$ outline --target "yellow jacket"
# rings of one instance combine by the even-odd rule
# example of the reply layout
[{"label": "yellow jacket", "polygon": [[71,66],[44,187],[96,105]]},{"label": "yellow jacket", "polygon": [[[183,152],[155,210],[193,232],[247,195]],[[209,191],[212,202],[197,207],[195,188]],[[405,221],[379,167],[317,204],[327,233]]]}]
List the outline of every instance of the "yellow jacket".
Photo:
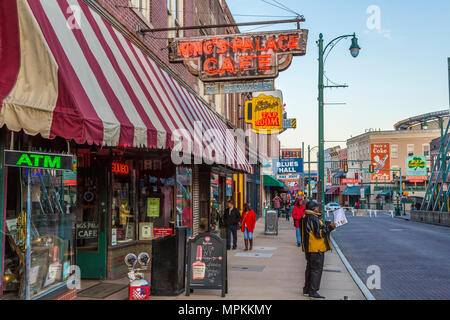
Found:
[{"label": "yellow jacket", "polygon": [[329,238],[329,235],[333,229],[329,224],[324,224],[322,220],[317,213],[306,209],[304,216],[300,220],[300,226],[302,242],[302,250],[307,253],[316,252],[325,252],[331,250],[331,246]]}]

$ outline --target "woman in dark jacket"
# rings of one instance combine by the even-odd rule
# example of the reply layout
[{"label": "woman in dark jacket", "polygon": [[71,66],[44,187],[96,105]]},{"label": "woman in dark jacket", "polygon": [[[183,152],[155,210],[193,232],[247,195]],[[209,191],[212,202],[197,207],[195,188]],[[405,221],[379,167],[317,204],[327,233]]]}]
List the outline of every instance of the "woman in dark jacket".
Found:
[{"label": "woman in dark jacket", "polygon": [[305,213],[306,206],[304,202],[301,198],[298,198],[295,203],[294,206],[292,213],[292,217],[294,220],[294,225],[296,229],[297,245],[299,248],[301,245],[301,241],[300,226],[299,222]]}]

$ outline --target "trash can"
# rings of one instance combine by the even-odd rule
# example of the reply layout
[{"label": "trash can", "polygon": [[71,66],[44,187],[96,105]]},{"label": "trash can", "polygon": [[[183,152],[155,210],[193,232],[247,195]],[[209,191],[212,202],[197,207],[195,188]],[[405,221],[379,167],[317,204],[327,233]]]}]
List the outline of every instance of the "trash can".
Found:
[{"label": "trash can", "polygon": [[265,230],[264,234],[269,235],[278,235],[278,215],[277,211],[273,210],[269,210],[266,212],[265,219]]}]

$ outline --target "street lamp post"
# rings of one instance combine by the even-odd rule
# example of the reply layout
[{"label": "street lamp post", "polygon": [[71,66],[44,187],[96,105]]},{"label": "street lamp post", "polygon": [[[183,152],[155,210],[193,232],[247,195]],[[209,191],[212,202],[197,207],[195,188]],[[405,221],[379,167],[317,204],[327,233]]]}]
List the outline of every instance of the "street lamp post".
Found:
[{"label": "street lamp post", "polygon": [[310,200],[312,199],[311,194],[311,179],[310,162],[311,164],[310,157],[310,152],[314,149],[318,147],[319,146],[315,146],[312,148],[311,149],[309,144],[308,147],[308,200]]},{"label": "street lamp post", "polygon": [[324,49],[323,40],[323,34],[320,32],[319,39],[317,42],[319,50],[319,55],[318,62],[319,60],[318,83],[318,112],[319,130],[318,134],[319,158],[318,178],[320,182],[319,186],[321,194],[321,207],[324,211],[325,203],[325,187],[324,164],[324,92],[324,88],[337,87],[348,87],[345,85],[340,85],[324,86],[324,58],[328,47],[330,52],[340,40],[347,38],[352,37],[352,43],[349,49],[351,54],[355,59],[358,55],[360,50],[355,33],[351,35],[345,35],[337,37],[328,43]]}]

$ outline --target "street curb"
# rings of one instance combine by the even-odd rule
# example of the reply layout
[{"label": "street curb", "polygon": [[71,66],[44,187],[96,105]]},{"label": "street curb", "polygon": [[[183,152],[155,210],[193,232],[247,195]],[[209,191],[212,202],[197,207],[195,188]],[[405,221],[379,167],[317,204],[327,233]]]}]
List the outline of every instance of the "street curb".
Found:
[{"label": "street curb", "polygon": [[335,241],[331,236],[330,239],[338,254],[344,264],[346,268],[357,285],[367,300],[376,300],[375,298],[368,289],[356,273],[344,255]]}]

